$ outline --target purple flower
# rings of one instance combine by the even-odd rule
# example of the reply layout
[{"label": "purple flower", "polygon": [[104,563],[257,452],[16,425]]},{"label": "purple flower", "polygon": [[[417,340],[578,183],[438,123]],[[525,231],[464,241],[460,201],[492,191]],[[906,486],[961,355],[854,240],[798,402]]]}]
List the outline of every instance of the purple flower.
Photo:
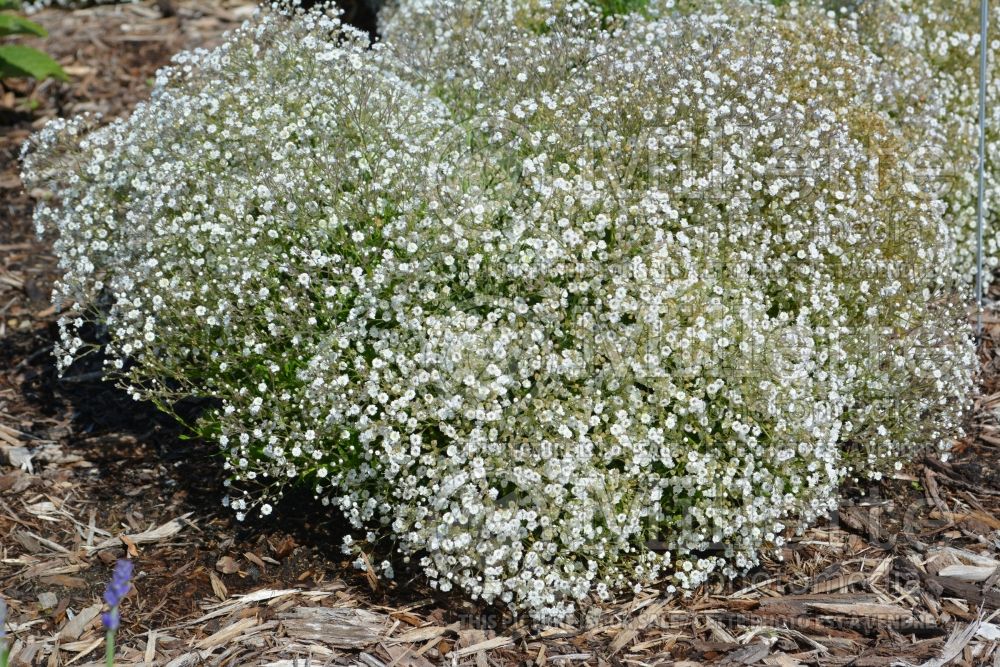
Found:
[{"label": "purple flower", "polygon": [[110,631],[115,631],[118,629],[120,620],[120,615],[117,607],[108,612],[102,612],[101,616],[104,626]]},{"label": "purple flower", "polygon": [[104,600],[111,609],[102,614],[102,620],[106,628],[111,631],[117,630],[120,622],[119,605],[130,589],[130,582],[133,570],[133,565],[131,561],[126,559],[119,559],[116,564],[112,578],[107,587],[104,594]]},{"label": "purple flower", "polygon": [[8,663],[9,651],[10,648],[7,643],[7,634],[5,628],[7,614],[8,610],[5,601],[0,597],[0,665],[5,667]]}]

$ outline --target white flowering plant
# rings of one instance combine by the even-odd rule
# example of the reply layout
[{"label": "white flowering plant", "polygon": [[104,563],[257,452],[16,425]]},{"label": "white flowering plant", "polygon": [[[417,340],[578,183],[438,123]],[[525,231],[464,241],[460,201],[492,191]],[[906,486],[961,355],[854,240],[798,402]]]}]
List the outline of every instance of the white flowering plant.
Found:
[{"label": "white flowering plant", "polygon": [[838,485],[849,475],[880,475],[925,448],[945,447],[960,430],[975,357],[949,267],[956,246],[938,199],[921,186],[906,127],[866,96],[877,68],[871,52],[829,25],[801,37],[774,13],[763,12],[752,35],[727,13],[625,13],[587,1],[400,2],[383,17],[384,43],[374,45],[322,9],[267,8],[214,49],[182,54],[159,75],[150,101],[107,125],[88,118],[53,121],[24,149],[24,182],[42,195],[35,213],[40,233],[53,235],[63,274],[55,292],[64,309],[58,355],[62,370],[91,349],[79,329],[95,319],[106,333],[105,368],[135,396],[170,410],[182,398],[210,399],[198,432],[219,443],[230,478],[226,503],[242,517],[270,513],[289,485],[308,485],[319,505],[341,513],[367,540],[385,538],[441,590],[457,589],[545,622],[560,621],[584,603],[662,579],[670,591],[694,588],[715,572],[731,577],[757,563],[762,552],[836,506]]}]

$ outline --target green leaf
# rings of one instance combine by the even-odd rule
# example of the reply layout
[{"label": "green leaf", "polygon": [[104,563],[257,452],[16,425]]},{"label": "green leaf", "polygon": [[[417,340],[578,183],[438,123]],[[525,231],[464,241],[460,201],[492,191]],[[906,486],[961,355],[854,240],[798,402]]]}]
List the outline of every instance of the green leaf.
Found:
[{"label": "green leaf", "polygon": [[0,0],[0,10],[19,9],[21,5],[19,0]]},{"label": "green leaf", "polygon": [[6,45],[0,47],[0,78],[15,77],[28,77],[40,80],[51,77],[64,81],[68,79],[67,75],[55,60],[38,50],[20,45]]},{"label": "green leaf", "polygon": [[19,34],[29,34],[41,37],[47,36],[47,31],[40,25],[34,22],[19,16],[12,14],[0,14],[0,36]]}]

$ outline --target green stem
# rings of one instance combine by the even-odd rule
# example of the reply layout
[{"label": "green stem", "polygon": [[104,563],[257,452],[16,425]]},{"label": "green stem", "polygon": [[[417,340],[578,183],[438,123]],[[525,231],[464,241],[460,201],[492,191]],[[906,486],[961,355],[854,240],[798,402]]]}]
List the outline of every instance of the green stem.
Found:
[{"label": "green stem", "polygon": [[0,645],[0,667],[8,667],[8,656],[9,648],[6,644],[5,639]]},{"label": "green stem", "polygon": [[[115,631],[111,630],[107,630],[106,636],[105,649],[106,647],[105,655],[106,667],[114,667],[115,647]],[[0,667],[5,667],[4,665],[0,665]]]}]

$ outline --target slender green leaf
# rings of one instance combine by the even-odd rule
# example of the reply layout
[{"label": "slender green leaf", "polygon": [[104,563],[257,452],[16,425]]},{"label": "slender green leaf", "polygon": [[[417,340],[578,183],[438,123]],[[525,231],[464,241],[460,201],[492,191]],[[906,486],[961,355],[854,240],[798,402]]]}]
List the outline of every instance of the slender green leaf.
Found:
[{"label": "slender green leaf", "polygon": [[45,37],[48,33],[41,25],[17,15],[13,14],[0,14],[0,36],[16,34],[29,34],[41,37]]},{"label": "slender green leaf", "polygon": [[67,80],[67,75],[55,60],[38,50],[21,45],[5,45],[0,47],[0,78],[13,77],[29,77],[41,80],[51,77],[61,80]]}]

